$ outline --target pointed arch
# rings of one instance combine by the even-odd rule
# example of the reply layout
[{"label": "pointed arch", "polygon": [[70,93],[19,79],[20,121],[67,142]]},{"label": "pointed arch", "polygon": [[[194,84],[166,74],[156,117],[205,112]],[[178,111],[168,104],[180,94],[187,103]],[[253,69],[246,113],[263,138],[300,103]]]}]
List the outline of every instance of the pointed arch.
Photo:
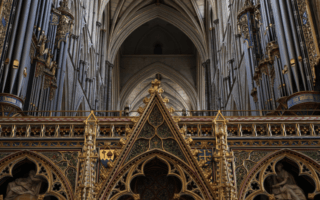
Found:
[{"label": "pointed arch", "polygon": [[[269,154],[262,159],[250,170],[245,178],[241,184],[238,195],[239,200],[249,199],[253,199],[256,195],[264,194],[270,197],[273,196],[265,191],[263,182],[267,177],[272,175],[276,175],[275,168],[276,164],[283,159],[286,158],[296,163],[299,168],[299,175],[304,175],[310,177],[311,179],[318,178],[320,170],[320,164],[311,158],[299,152],[293,150],[287,149],[283,149],[271,154]],[[252,182],[257,183],[260,188],[257,190],[252,190],[250,186]],[[315,193],[320,191],[320,185],[319,181],[315,181]],[[264,172],[268,169],[268,173]],[[307,172],[304,170],[307,169]]]},{"label": "pointed arch", "polygon": [[[113,191],[118,182],[121,177],[127,177],[125,173],[128,169],[136,164],[139,159],[142,159],[149,155],[159,154],[171,159],[176,162],[171,163],[180,163],[181,166],[185,166],[184,168],[192,179],[195,184],[200,188],[202,199],[212,199],[214,195],[209,182],[203,173],[191,151],[190,147],[181,134],[179,128],[164,104],[164,100],[160,95],[164,92],[158,88],[160,83],[157,79],[153,82],[156,86],[150,89],[151,97],[146,99],[147,106],[142,110],[144,110],[137,123],[132,130],[128,139],[124,142],[124,146],[121,151],[117,155],[111,166],[111,170],[99,187],[101,189],[97,196],[101,199],[109,198],[109,194]],[[159,137],[161,142],[152,143],[153,139]],[[162,146],[154,146],[158,144]]]},{"label": "pointed arch", "polygon": [[169,23],[170,23],[178,28],[187,35],[194,44],[198,51],[202,61],[203,62],[208,59],[208,54],[206,46],[206,41],[205,37],[203,37],[202,33],[193,28],[192,24],[188,21],[185,18],[182,14],[175,10],[165,5],[161,6],[151,5],[142,9],[137,12],[132,16],[130,18],[118,31],[114,33],[109,44],[109,52],[108,59],[113,63],[120,47],[128,36],[135,30],[139,27],[145,23],[154,19],[159,18]]},{"label": "pointed arch", "polygon": [[[20,151],[9,155],[0,160],[0,175],[1,173],[0,179],[8,176],[12,176],[12,170],[15,165],[21,161],[26,159],[36,164],[37,170],[37,174],[43,176],[43,173],[40,173],[44,168],[47,174],[48,184],[48,191],[47,195],[57,195],[60,199],[73,200],[74,198],[73,194],[73,190],[70,182],[58,166],[45,156],[32,151],[24,150],[25,151]],[[53,191],[54,182],[55,183],[59,180],[62,185],[62,189],[58,192]],[[53,173],[57,177],[55,178],[53,177]],[[8,168],[9,173],[6,172]]]},{"label": "pointed arch", "polygon": [[[181,195],[190,195],[196,199],[194,200],[198,200],[205,199],[204,194],[206,193],[205,188],[199,180],[198,182],[198,178],[192,168],[175,156],[163,151],[156,149],[140,155],[129,162],[121,168],[119,173],[112,182],[113,184],[112,188],[123,178],[121,177],[126,177],[126,184],[127,188],[121,192],[111,196],[113,191],[112,189],[107,192],[105,191],[103,198],[114,200],[116,200],[120,197],[126,195],[133,195],[130,185],[131,181],[138,176],[144,176],[144,166],[150,161],[157,158],[163,162],[168,166],[168,176],[174,176],[178,178],[182,183],[182,188]],[[188,183],[187,179],[192,179],[198,188],[199,192],[195,193],[187,189]],[[141,167],[141,169],[137,168]],[[174,172],[177,171],[178,173]]]},{"label": "pointed arch", "polygon": [[190,99],[191,100],[192,108],[194,109],[198,109],[199,107],[199,100],[197,97],[197,93],[194,87],[190,82],[183,78],[183,75],[178,72],[170,67],[162,63],[158,62],[150,65],[144,68],[130,78],[121,90],[120,95],[120,108],[123,108],[125,105],[127,100],[131,93],[141,82],[145,80],[145,77],[149,77],[158,73],[162,74],[167,77],[171,80],[176,82],[186,93]]}]

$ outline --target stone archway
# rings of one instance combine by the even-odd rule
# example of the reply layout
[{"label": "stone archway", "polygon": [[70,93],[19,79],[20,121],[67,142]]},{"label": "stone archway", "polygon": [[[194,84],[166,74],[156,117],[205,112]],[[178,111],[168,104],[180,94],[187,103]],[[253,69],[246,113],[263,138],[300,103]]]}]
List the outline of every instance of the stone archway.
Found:
[{"label": "stone archway", "polygon": [[312,193],[308,193],[309,198],[313,198],[315,196],[320,193],[320,182],[318,177],[320,170],[320,166],[317,162],[310,158],[296,151],[285,149],[276,152],[268,156],[263,159],[251,169],[242,183],[239,190],[239,200],[250,199],[250,200],[260,195],[268,197],[274,199],[274,195],[268,192],[265,187],[265,181],[268,177],[273,176],[277,176],[276,166],[285,160],[288,160],[293,163],[296,164],[298,169],[297,176],[305,176],[308,178],[313,180],[315,185],[315,189]]},{"label": "stone archway", "polygon": [[19,152],[11,154],[1,160],[0,161],[0,180],[6,177],[13,177],[13,170],[15,166],[22,161],[27,160],[35,164],[35,169],[37,177],[38,176],[44,177],[48,182],[48,187],[47,191],[43,196],[54,196],[62,200],[74,200],[71,184],[59,168],[58,166],[57,166],[44,156],[34,152],[28,151],[19,151]]},{"label": "stone archway", "polygon": [[[186,169],[183,163],[181,163],[173,157],[162,152],[154,151],[140,156],[123,167],[125,169],[121,175],[118,175],[118,180],[114,182],[114,187],[106,197],[106,199],[116,200],[128,197],[143,199],[156,199],[156,195],[167,195],[168,199],[172,199],[174,197],[182,197],[182,199],[190,199],[199,200],[205,198],[202,189],[192,176],[190,169]],[[150,192],[150,187],[157,186],[159,181],[163,181],[164,185],[157,189],[153,188],[154,192]],[[149,181],[149,186],[145,185],[142,181]],[[169,181],[176,183],[178,185],[172,185]],[[154,198],[151,198],[152,194]]]},{"label": "stone archway", "polygon": [[[120,108],[123,108],[132,94],[136,93],[135,89],[140,86],[139,84],[149,77],[159,73],[167,77],[175,82],[183,90],[183,94],[181,91],[181,95],[184,95],[188,97],[189,102],[187,102],[183,98],[176,95],[176,101],[180,102],[184,105],[186,109],[199,109],[199,100],[197,97],[197,93],[195,89],[192,84],[183,78],[184,76],[177,71],[166,65],[162,63],[157,62],[150,65],[144,68],[138,73],[135,74],[130,78],[122,89],[120,95]],[[139,94],[140,98],[143,99],[147,94],[149,90],[145,89],[145,93]]]}]

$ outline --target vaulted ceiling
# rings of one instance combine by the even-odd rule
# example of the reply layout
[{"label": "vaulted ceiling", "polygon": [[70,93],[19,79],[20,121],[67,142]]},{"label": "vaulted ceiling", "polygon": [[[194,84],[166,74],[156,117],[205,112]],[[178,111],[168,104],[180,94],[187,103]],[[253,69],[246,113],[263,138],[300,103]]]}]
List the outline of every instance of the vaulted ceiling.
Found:
[{"label": "vaulted ceiling", "polygon": [[[204,20],[206,12],[205,4],[206,0],[106,0],[101,2],[99,17],[100,17],[99,21],[103,21],[103,12],[108,9],[110,23],[108,33],[109,34],[108,53],[107,57],[110,62],[113,62],[120,47],[124,41],[132,32],[145,23],[154,19],[159,18],[177,27],[189,37],[196,47],[202,60],[205,61],[208,57],[206,32],[205,27],[205,20]],[[110,6],[107,6],[108,2]]]},{"label": "vaulted ceiling", "polygon": [[[117,89],[119,92],[119,101],[117,107],[122,110],[126,105],[130,105],[131,110],[136,110],[139,106],[143,104],[143,99],[147,94],[149,84],[158,72],[163,76],[162,81],[166,96],[172,101],[168,104],[177,110],[185,109],[190,110],[200,109],[202,100],[199,99],[200,90],[203,91],[203,80],[198,80],[199,74],[197,68],[209,58],[207,35],[210,23],[207,19],[210,1],[204,0],[101,0],[99,8],[98,21],[102,22],[102,28],[106,30],[107,38],[107,44],[106,59],[111,63],[117,62],[120,64],[119,75],[119,85]],[[167,59],[162,59],[154,55],[150,56],[156,43],[163,44],[163,54],[180,57],[177,62],[172,62],[173,58]],[[133,55],[146,55],[142,62],[138,64],[132,62],[128,57]],[[120,55],[120,63],[115,59]]]}]

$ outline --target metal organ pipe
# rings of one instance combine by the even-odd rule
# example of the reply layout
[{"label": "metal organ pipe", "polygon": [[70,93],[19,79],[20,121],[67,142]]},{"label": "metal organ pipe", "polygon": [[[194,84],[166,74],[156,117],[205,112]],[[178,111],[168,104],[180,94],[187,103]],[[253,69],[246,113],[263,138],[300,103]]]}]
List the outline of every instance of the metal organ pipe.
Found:
[{"label": "metal organ pipe", "polygon": [[[279,47],[281,53],[280,54],[281,59],[282,63],[282,69],[286,67],[284,66],[287,66],[288,70],[287,74],[284,74],[284,76],[286,80],[285,82],[286,82],[285,86],[288,90],[289,94],[292,94],[293,92],[292,84],[293,86],[292,79],[290,65],[290,61],[288,53],[286,47],[286,42],[284,30],[282,22],[282,20],[275,20],[275,24],[276,26],[278,31],[277,32]],[[274,14],[275,18],[280,19],[281,19],[281,15],[280,8],[278,2],[280,0],[272,0],[272,7],[274,11]]]},{"label": "metal organ pipe", "polygon": [[288,18],[288,15],[285,2],[283,1],[285,0],[279,0],[280,7],[281,11],[282,21],[283,19],[283,25],[285,36],[286,42],[290,60],[288,67],[289,70],[291,66],[293,68],[292,72],[294,76],[295,84],[297,91],[297,92],[301,91],[300,87],[299,78],[297,67],[296,57],[294,49],[292,36],[290,26],[290,22]]},{"label": "metal organ pipe", "polygon": [[14,43],[16,39],[17,29],[19,24],[20,16],[22,5],[23,2],[21,1],[19,1],[16,9],[16,13],[15,20],[13,26],[12,34],[10,40],[8,48],[8,52],[7,59],[8,59],[5,64],[5,71],[3,76],[2,87],[2,91],[0,92],[4,93],[5,88],[7,79],[10,66],[11,60],[12,55],[14,47],[15,46]]},{"label": "metal organ pipe", "polygon": [[25,67],[27,67],[27,74],[29,74],[30,70],[30,58],[29,53],[32,40],[33,29],[33,25],[35,20],[37,6],[38,4],[38,0],[32,0],[32,2],[30,10],[30,14],[28,20],[26,36],[23,51],[21,62],[21,64],[19,68],[18,85],[16,94],[19,96],[21,91],[22,83],[24,77],[23,76],[23,72]]},{"label": "metal organ pipe", "polygon": [[299,43],[299,41],[296,28],[295,23],[293,12],[290,2],[291,1],[286,1],[287,5],[288,15],[289,13],[289,18],[291,25],[290,25],[292,33],[293,38],[293,42],[295,49],[295,51],[297,58],[296,62],[299,67],[303,84],[303,90],[308,90],[307,87],[305,76],[305,73],[303,67],[302,59]]},{"label": "metal organ pipe", "polygon": [[31,0],[25,0],[20,19],[19,28],[18,34],[16,40],[15,49],[13,57],[13,65],[10,77],[11,77],[10,82],[9,88],[9,93],[12,93],[18,71],[18,68],[21,67],[20,62],[23,46],[25,39],[27,23],[30,9],[31,4]]}]

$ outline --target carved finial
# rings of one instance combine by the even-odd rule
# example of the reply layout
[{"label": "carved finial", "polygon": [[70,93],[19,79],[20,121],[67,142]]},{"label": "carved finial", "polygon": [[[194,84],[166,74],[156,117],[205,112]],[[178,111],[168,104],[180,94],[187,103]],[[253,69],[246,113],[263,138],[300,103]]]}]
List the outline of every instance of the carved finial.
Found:
[{"label": "carved finial", "polygon": [[155,93],[156,92],[158,92],[159,93],[161,82],[160,80],[156,79],[155,80],[151,82],[152,86],[149,90],[149,92],[151,95]]},{"label": "carved finial", "polygon": [[164,99],[163,97],[163,102],[165,105],[170,102],[169,101],[169,100],[166,96]]},{"label": "carved finial", "polygon": [[168,110],[171,114],[175,112],[175,109],[172,107],[171,106]]},{"label": "carved finial", "polygon": [[150,102],[150,98],[146,97],[145,97],[143,101],[146,105],[147,104]]},{"label": "carved finial", "polygon": [[193,143],[193,139],[190,137],[189,137],[185,139],[186,144],[190,147]]},{"label": "carved finial", "polygon": [[126,143],[127,141],[125,140],[127,139],[122,137],[119,142],[119,144],[122,148]]},{"label": "carved finial", "polygon": [[138,112],[140,114],[142,114],[144,112],[145,108],[141,107],[139,107]]}]

